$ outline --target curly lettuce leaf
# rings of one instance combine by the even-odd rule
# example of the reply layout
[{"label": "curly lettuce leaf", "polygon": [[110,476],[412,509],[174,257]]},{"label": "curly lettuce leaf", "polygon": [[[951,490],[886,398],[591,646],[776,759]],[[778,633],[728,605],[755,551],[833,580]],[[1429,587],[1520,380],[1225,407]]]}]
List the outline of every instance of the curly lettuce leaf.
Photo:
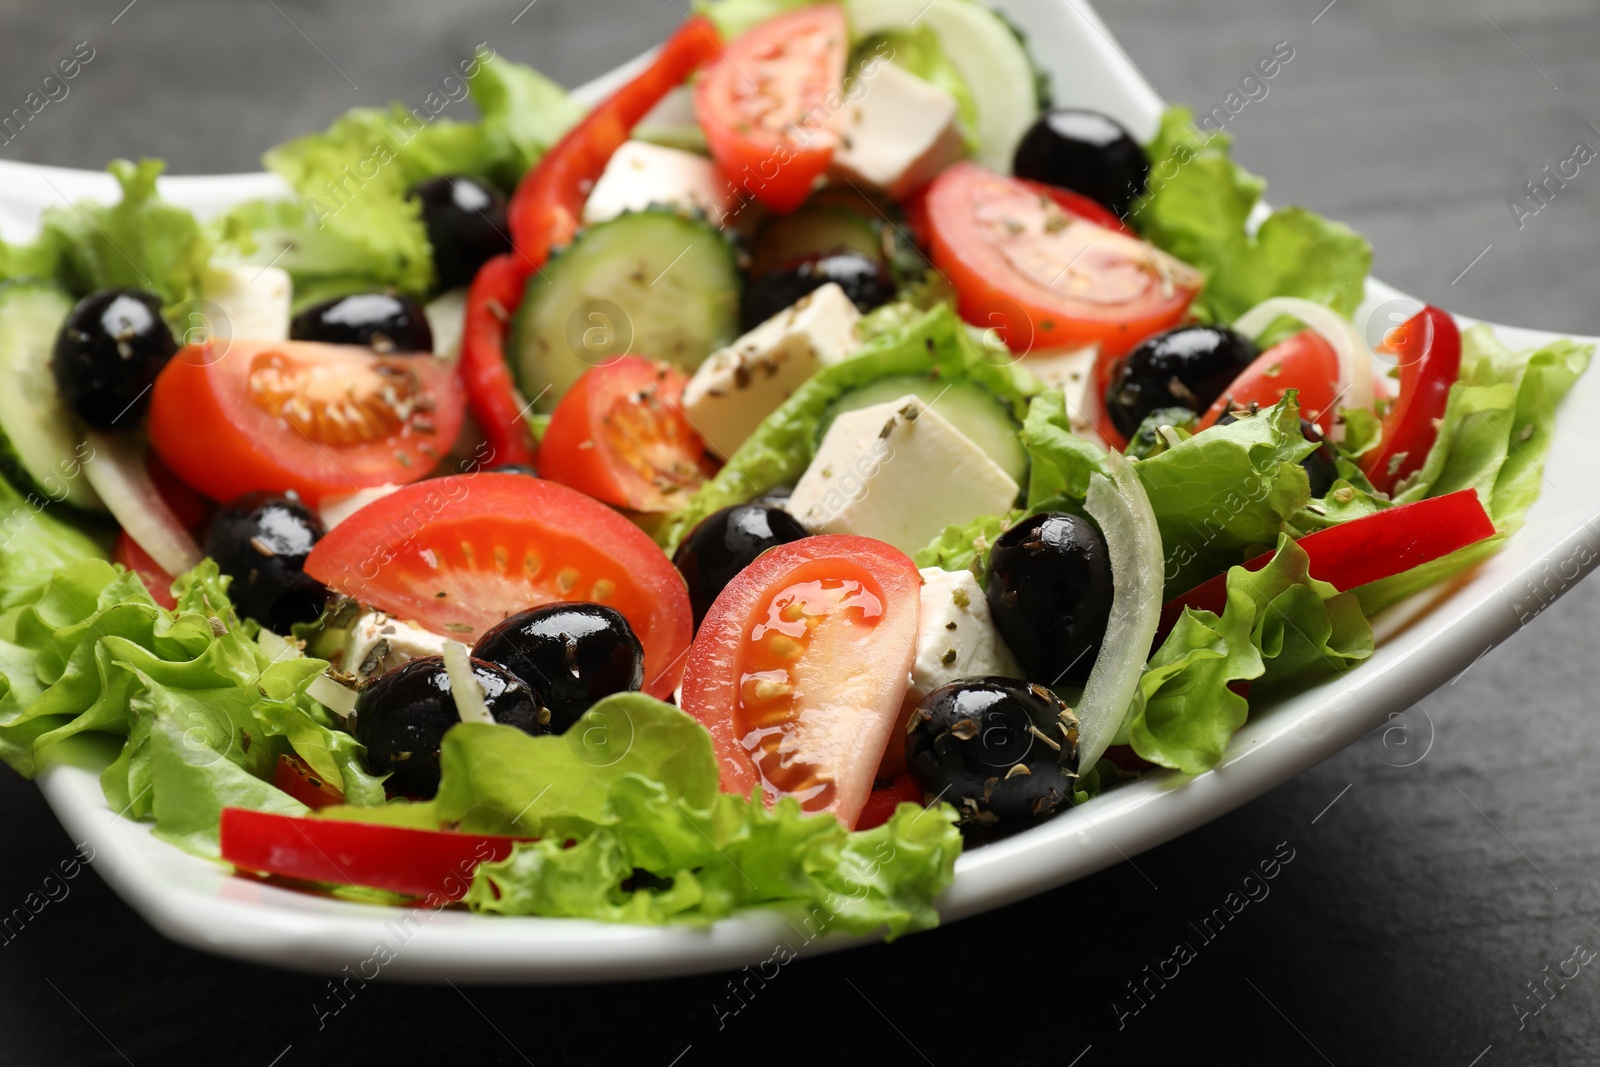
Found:
[{"label": "curly lettuce leaf", "polygon": [[1001,516],[979,516],[966,525],[950,525],[936,538],[915,554],[914,561],[919,568],[937,568],[948,571],[970,570],[982,582],[987,569],[987,558],[993,543],[1024,513],[1013,511]]},{"label": "curly lettuce leaf", "polygon": [[[24,494],[0,477],[0,610],[7,610],[36,598],[38,587],[59,571],[82,560],[106,558],[107,552],[101,538],[62,517],[61,512],[48,506],[49,502],[34,493]],[[10,629],[9,616],[0,616],[0,637],[6,637]]]}]

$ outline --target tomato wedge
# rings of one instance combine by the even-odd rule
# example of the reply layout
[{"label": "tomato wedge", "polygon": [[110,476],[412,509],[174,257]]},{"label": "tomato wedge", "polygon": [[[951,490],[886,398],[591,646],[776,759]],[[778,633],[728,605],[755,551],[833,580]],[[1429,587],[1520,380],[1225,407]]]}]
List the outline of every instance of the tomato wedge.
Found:
[{"label": "tomato wedge", "polygon": [[741,191],[784,213],[798,208],[831,163],[835,141],[828,122],[844,105],[842,91],[849,39],[843,6],[824,2],[771,19],[733,41],[721,59],[706,70],[695,88],[695,113],[717,165]]},{"label": "tomato wedge", "polygon": [[304,761],[297,756],[285,753],[280,755],[274,772],[273,785],[309,808],[315,810],[344,803],[345,799],[341,789],[321,777]]},{"label": "tomato wedge", "polygon": [[1196,270],[1130,235],[1101,225],[1061,208],[1055,195],[1043,195],[1040,188],[966,162],[948,168],[931,185],[926,198],[927,228],[933,263],[956,288],[963,317],[973,324],[996,327],[1013,351],[1098,344],[1110,357],[1123,355],[1147,336],[1180,323],[1203,280]]},{"label": "tomato wedge", "polygon": [[1453,317],[1431,304],[1386,337],[1386,347],[1399,357],[1400,391],[1384,419],[1380,442],[1363,460],[1363,469],[1374,486],[1382,492],[1391,492],[1398,483],[1422,467],[1437,438],[1438,422],[1445,413],[1451,388],[1460,376],[1461,336]]},{"label": "tomato wedge", "polygon": [[602,602],[626,617],[645,650],[645,692],[664,698],[675,690],[693,630],[689,599],[683,580],[661,549],[639,528],[607,506],[557,483],[520,474],[486,473],[438,478],[405,487],[356,512],[318,541],[304,563],[305,572],[335,590],[468,644],[489,627],[522,610],[550,602]]},{"label": "tomato wedge", "polygon": [[1318,425],[1325,435],[1332,432],[1340,375],[1338,356],[1332,346],[1316,331],[1304,330],[1271,347],[1248,366],[1200,419],[1198,430],[1212,426],[1226,411],[1247,408],[1253,403],[1265,409],[1276,405],[1289,389],[1296,389],[1302,416]]},{"label": "tomato wedge", "polygon": [[[1401,573],[1493,536],[1496,530],[1474,489],[1464,489],[1447,495],[1404,504],[1312,533],[1296,542],[1309,556],[1308,574],[1344,592]],[[1169,601],[1163,608],[1161,629],[1164,634],[1175,623],[1185,607],[1221,613],[1226,606],[1226,572]],[[1244,564],[1247,569],[1260,570],[1274,555],[1268,551]]]},{"label": "tomato wedge", "polygon": [[900,774],[888,784],[874,789],[869,796],[855,825],[856,830],[868,830],[888,822],[901,802],[923,805],[924,795],[919,785],[907,774]]},{"label": "tomato wedge", "polygon": [[240,808],[223,808],[218,831],[222,858],[240,869],[310,882],[371,887],[414,897],[454,901],[465,895],[478,863],[506,859],[520,838],[455,832],[433,831],[313,817],[300,817]]},{"label": "tomato wedge", "polygon": [[536,462],[542,475],[610,504],[655,514],[673,511],[716,470],[717,465],[679,405],[688,378],[671,364],[626,355],[585,372],[557,405],[542,441]]},{"label": "tomato wedge", "polygon": [[792,795],[806,811],[831,811],[848,827],[854,827],[873,788],[875,775],[900,714],[914,652],[919,608],[920,575],[909,557],[882,542],[856,536],[830,535],[807,538],[771,549],[738,575],[714,601],[691,648],[679,704],[711,732],[721,768],[721,789],[746,796],[758,788],[768,804]]},{"label": "tomato wedge", "polygon": [[169,610],[176,608],[176,602],[171,592],[174,576],[169,574],[124,530],[119,530],[112,552],[112,561],[125,567],[139,576],[156,603]]},{"label": "tomato wedge", "polygon": [[296,492],[309,503],[376,485],[408,482],[425,476],[453,446],[463,419],[464,399],[452,365],[431,356],[383,356],[363,347],[305,342],[261,342],[234,339],[225,351],[206,343],[186,347],[169,362],[154,385],[149,419],[150,442],[161,460],[187,484],[215,501],[227,502],[248,491]]}]

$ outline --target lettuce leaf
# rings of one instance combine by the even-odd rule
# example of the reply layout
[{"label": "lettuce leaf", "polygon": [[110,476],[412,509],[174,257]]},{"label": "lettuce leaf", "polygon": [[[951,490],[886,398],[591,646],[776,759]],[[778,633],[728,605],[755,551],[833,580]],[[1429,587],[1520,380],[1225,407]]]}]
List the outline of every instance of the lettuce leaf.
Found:
[{"label": "lettuce leaf", "polygon": [[1266,184],[1230,159],[1230,135],[1205,133],[1194,126],[1190,109],[1175,106],[1164,113],[1158,133],[1147,149],[1152,165],[1146,194],[1133,207],[1130,220],[1150,242],[1201,270],[1208,282],[1192,308],[1201,320],[1228,322],[1273,295],[1302,297],[1333,308],[1348,317],[1360,306],[1371,261],[1371,245],[1348,227],[1298,207],[1287,207],[1270,214],[1253,235],[1247,224]]},{"label": "lettuce leaf", "polygon": [[[36,494],[24,494],[0,477],[0,610],[9,610],[36,597],[38,587],[59,571],[82,560],[106,558],[107,552],[103,540],[62,517],[62,513]],[[0,637],[8,636],[11,628],[9,616],[0,616]]]},{"label": "lettuce leaf", "polygon": [[919,568],[934,567],[948,571],[971,570],[982,585],[987,568],[987,558],[994,541],[1025,514],[1019,511],[1013,511],[1001,516],[980,516],[963,526],[950,525],[936,538],[915,554],[914,561]]},{"label": "lettuce leaf", "polygon": [[462,724],[447,733],[441,750],[441,790],[430,802],[326,809],[325,816],[430,828],[455,825],[466,831],[534,836],[504,861],[480,865],[465,901],[476,910],[506,914],[580,917],[621,922],[702,924],[757,904],[788,903],[825,911],[828,923],[856,933],[885,927],[891,936],[937,924],[932,899],[950,882],[961,842],[953,808],[902,805],[888,823],[871,831],[848,833],[832,815],[806,815],[791,798],[769,809],[759,800],[722,793],[710,735],[683,711],[633,692],[601,700],[568,733],[536,738],[497,724]]}]

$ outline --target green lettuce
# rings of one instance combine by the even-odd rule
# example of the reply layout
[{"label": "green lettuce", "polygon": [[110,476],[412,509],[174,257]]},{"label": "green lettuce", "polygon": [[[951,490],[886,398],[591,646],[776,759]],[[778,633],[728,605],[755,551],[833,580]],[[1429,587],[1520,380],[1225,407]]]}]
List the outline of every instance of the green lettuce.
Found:
[{"label": "green lettuce", "polygon": [[[62,513],[36,494],[24,494],[0,477],[0,611],[7,611],[34,598],[39,587],[59,571],[82,560],[106,558],[107,552],[102,539],[62,517]],[[9,629],[8,616],[0,615],[0,637]]]},{"label": "green lettuce", "polygon": [[640,693],[613,695],[597,704],[565,734],[533,737],[506,726],[467,723],[453,728],[442,742],[440,791],[432,802],[325,809],[324,816],[428,828],[454,826],[466,831],[535,837],[503,861],[479,865],[465,901],[476,910],[506,914],[580,917],[621,922],[702,924],[762,903],[824,909],[829,926],[856,933],[884,928],[891,936],[937,924],[932,898],[950,883],[961,842],[953,808],[902,805],[885,826],[851,834],[831,814],[806,815],[791,798],[774,805],[720,791],[717,761],[708,732],[682,711]]},{"label": "green lettuce", "polygon": [[1131,210],[1131,221],[1150,242],[1201,270],[1208,281],[1192,309],[1201,320],[1228,322],[1267,298],[1277,296],[1302,297],[1333,308],[1348,317],[1360,306],[1371,261],[1370,243],[1348,227],[1294,206],[1272,212],[1252,235],[1247,223],[1266,185],[1230,158],[1231,136],[1205,133],[1194,126],[1190,109],[1175,106],[1166,111],[1148,153],[1152,162],[1147,191]]},{"label": "green lettuce", "polygon": [[949,571],[971,570],[982,581],[987,569],[988,553],[995,540],[1021,516],[1022,512],[1013,511],[1001,516],[990,515],[977,517],[967,524],[949,526],[936,538],[915,554],[914,561],[919,568],[937,568]]},{"label": "green lettuce", "polygon": [[975,382],[1011,406],[1014,414],[1021,417],[1028,398],[1041,389],[1033,375],[1013,361],[997,357],[978,342],[950,306],[941,304],[870,340],[855,356],[819,371],[761,423],[716,476],[701,487],[679,511],[665,519],[656,537],[670,554],[697,523],[718,509],[747,501],[776,486],[792,483],[800,477],[814,454],[820,424],[830,405],[843,394],[888,376],[925,375],[938,380]]}]

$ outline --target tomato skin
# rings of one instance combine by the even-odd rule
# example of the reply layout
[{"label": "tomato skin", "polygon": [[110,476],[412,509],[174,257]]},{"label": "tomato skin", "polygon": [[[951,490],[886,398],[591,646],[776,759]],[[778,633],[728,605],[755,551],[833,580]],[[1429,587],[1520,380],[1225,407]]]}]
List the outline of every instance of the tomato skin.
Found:
[{"label": "tomato skin", "polygon": [[[464,414],[464,397],[452,365],[428,356],[384,357],[363,347],[305,342],[256,342],[236,339],[220,352],[209,343],[185,347],[165,366],[152,391],[149,427],[151,445],[164,464],[186,484],[215,501],[226,503],[247,492],[297,493],[309,504],[371,486],[413,481],[429,473],[454,444]],[[429,408],[413,410],[384,438],[343,445],[314,439],[282,418],[289,401],[268,396],[253,383],[264,361],[279,363],[293,373],[361,376],[369,387],[385,373]]]},{"label": "tomato skin", "polygon": [[176,609],[176,601],[171,592],[174,576],[169,574],[135,542],[125,530],[120,530],[113,548],[112,560],[138,575],[157,604],[169,610]]},{"label": "tomato skin", "polygon": [[625,615],[645,649],[645,692],[664,699],[675,690],[694,628],[686,584],[661,549],[639,528],[611,508],[555,482],[520,474],[486,472],[437,478],[404,487],[356,512],[318,541],[304,563],[305,572],[335,590],[466,643],[510,614],[547,602],[600,601]]},{"label": "tomato skin", "polygon": [[146,454],[146,469],[157,491],[181,524],[198,539],[202,539],[216,508],[215,504],[198,493],[163,464],[157,455],[152,451]]},{"label": "tomato skin", "polygon": [[1095,200],[1074,191],[1045,183],[1024,179],[1014,179],[1022,184],[1049,198],[1070,214],[1106,229],[1122,233],[1133,233],[1119,216]]},{"label": "tomato skin", "polygon": [[[933,263],[957,289],[961,314],[969,323],[998,329],[1013,352],[1097,344],[1105,357],[1121,356],[1147,337],[1181,322],[1201,284],[1199,273],[1122,231],[1097,225],[1077,210],[1052,218],[1038,203],[1048,189],[999,175],[968,161],[949,167],[931,184],[926,197],[928,240]],[[1035,267],[1054,263],[1062,249],[1050,247],[1055,235],[1070,231],[1077,250],[1053,279],[1017,267],[1016,258],[1028,259]],[[1053,284],[1084,256],[1083,268],[1074,272],[1084,285],[1069,292]],[[1005,223],[1010,235],[1002,237],[993,222]]]},{"label": "tomato skin", "polygon": [[[718,757],[723,791],[746,796],[759,791],[770,805],[776,798],[764,789],[763,771],[747,746],[739,719],[745,670],[755,642],[749,639],[756,619],[764,617],[775,596],[796,582],[822,575],[858,576],[876,586],[884,611],[873,625],[870,644],[855,649],[848,663],[820,663],[857,690],[848,694],[850,708],[867,720],[856,736],[833,746],[836,764],[818,769],[835,787],[831,801],[806,810],[830,810],[848,827],[854,826],[873,787],[876,772],[900,715],[914,655],[921,579],[911,558],[880,541],[848,535],[821,535],[781,545],[766,552],[730,582],[710,608],[688,655],[679,706],[708,728]],[[795,686],[801,702],[794,737],[806,726],[805,682]],[[796,673],[807,665],[807,651],[793,663]],[[824,702],[832,694],[818,690]]]},{"label": "tomato skin", "polygon": [[327,807],[344,803],[345,799],[341,790],[315,773],[310,766],[298,757],[286,753],[279,756],[273,779],[273,785],[314,811]]},{"label": "tomato skin", "polygon": [[1332,431],[1340,378],[1339,358],[1332,346],[1316,331],[1304,330],[1276,344],[1254,360],[1223,393],[1199,421],[1197,429],[1211,427],[1226,411],[1244,409],[1254,402],[1264,409],[1274,407],[1291,387],[1298,390],[1300,409],[1304,417],[1318,425],[1325,435]]},{"label": "tomato skin", "polygon": [[[841,5],[819,4],[770,19],[730,43],[724,56],[706,70],[694,89],[695,113],[716,163],[738,187],[779,212],[789,212],[799,207],[832,161],[834,140],[825,122],[841,105],[849,35]],[[824,121],[803,132],[793,124],[819,112]],[[751,106],[765,106],[766,111],[756,114]]]},{"label": "tomato skin", "polygon": [[868,830],[887,823],[901,803],[910,803],[923,806],[924,797],[921,789],[908,774],[901,774],[886,785],[874,789],[869,796],[855,825],[855,830]]},{"label": "tomato skin", "polygon": [[1391,334],[1388,346],[1400,359],[1400,390],[1385,418],[1379,443],[1363,461],[1364,471],[1377,490],[1386,493],[1423,466],[1439,431],[1436,421],[1444,416],[1451,388],[1460,376],[1461,336],[1453,317],[1430,304]]},{"label": "tomato skin", "polygon": [[[656,515],[674,510],[716,470],[702,439],[679,406],[688,377],[674,365],[626,355],[586,371],[556,406],[540,446],[536,466],[542,475],[610,504]],[[676,487],[664,490],[663,482]]]},{"label": "tomato skin", "polygon": [[223,808],[218,826],[222,859],[242,869],[304,881],[372,887],[419,898],[453,901],[464,897],[478,863],[504,860],[521,838],[455,832],[423,830],[315,817],[300,817],[240,808]]},{"label": "tomato skin", "polygon": [[460,370],[472,415],[488,443],[494,463],[532,465],[537,447],[524,416],[529,404],[521,397],[504,355],[504,343],[511,315],[521,302],[531,268],[514,252],[494,256],[480,268],[469,289],[461,346]]}]

